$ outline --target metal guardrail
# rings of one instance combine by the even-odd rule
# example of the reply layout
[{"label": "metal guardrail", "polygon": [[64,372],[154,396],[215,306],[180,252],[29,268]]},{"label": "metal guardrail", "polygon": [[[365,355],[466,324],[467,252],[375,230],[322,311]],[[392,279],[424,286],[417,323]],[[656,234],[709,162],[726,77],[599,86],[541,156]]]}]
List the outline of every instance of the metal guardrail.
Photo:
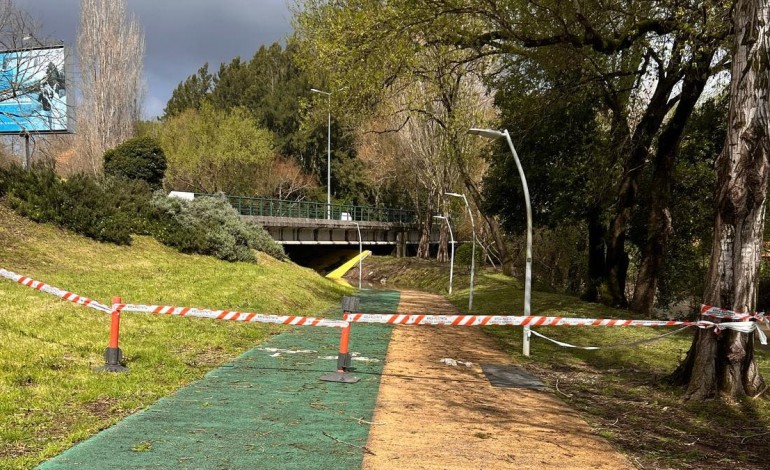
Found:
[{"label": "metal guardrail", "polygon": [[[414,211],[399,209],[381,208],[348,204],[332,204],[327,208],[327,203],[315,201],[299,201],[268,198],[260,198],[236,196],[226,196],[231,205],[242,215],[255,216],[320,219],[345,220],[364,222],[384,222],[389,223],[412,224],[416,223],[417,219]],[[206,196],[210,195],[196,193],[195,197]],[[327,209],[330,213],[327,218]]]}]

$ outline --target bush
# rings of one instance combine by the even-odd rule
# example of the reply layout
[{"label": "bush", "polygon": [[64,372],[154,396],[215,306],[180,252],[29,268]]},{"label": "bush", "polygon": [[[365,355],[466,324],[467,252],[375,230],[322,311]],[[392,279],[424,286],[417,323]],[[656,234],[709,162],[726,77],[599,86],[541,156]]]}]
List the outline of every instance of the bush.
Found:
[{"label": "bush", "polygon": [[157,141],[150,137],[139,137],[127,141],[108,151],[104,155],[104,175],[135,180],[141,180],[146,182],[154,189],[161,189],[167,165],[165,154]]},{"label": "bush", "polygon": [[134,194],[143,191],[149,194],[149,186],[138,186],[127,192],[117,187],[105,187],[95,178],[85,175],[76,175],[65,181],[58,178],[51,167],[38,167],[29,172],[16,168],[2,171],[9,203],[16,212],[37,222],[50,222],[99,241],[126,245],[130,243],[130,236],[138,219],[129,212],[124,212],[123,207],[135,207],[138,203],[118,205],[118,201],[125,200]]},{"label": "bush", "polygon": [[186,253],[194,253],[214,256],[220,259],[230,261],[256,261],[253,250],[262,251],[278,259],[285,259],[286,256],[281,246],[274,242],[263,228],[255,224],[242,221],[238,213],[227,201],[224,197],[205,197],[186,201],[157,194],[152,200],[156,210],[156,238],[163,243]]},{"label": "bush", "polygon": [[262,251],[278,259],[286,259],[283,248],[272,240],[268,233],[259,225],[243,221],[224,197],[208,197],[187,201],[167,197],[161,193],[154,194],[146,181],[112,177],[100,179],[85,175],[76,175],[65,181],[56,176],[51,167],[39,167],[31,171],[25,171],[16,166],[8,169],[0,169],[0,195],[5,193],[12,208],[19,214],[39,222],[49,222],[99,241],[126,245],[130,243],[132,234],[152,235],[162,243],[184,252],[211,255],[227,261],[255,261],[254,250]]},{"label": "bush", "polygon": [[[471,260],[473,251],[473,246],[471,241],[466,243],[463,243],[456,248],[455,253],[455,261],[457,266],[467,266],[468,270],[470,271]],[[484,254],[483,250],[479,244],[477,244],[475,254],[475,266],[477,270],[484,265]]]}]

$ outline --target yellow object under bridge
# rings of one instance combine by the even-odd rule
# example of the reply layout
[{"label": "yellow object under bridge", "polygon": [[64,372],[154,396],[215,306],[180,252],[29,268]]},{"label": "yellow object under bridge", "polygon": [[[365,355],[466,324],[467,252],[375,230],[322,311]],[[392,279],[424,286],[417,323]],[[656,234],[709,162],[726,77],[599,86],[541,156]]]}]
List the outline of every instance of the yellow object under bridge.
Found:
[{"label": "yellow object under bridge", "polygon": [[330,279],[340,279],[351,269],[358,264],[359,258],[362,260],[371,255],[373,253],[369,250],[365,250],[360,254],[358,254],[348,261],[344,263],[339,267],[327,274],[326,277]]}]

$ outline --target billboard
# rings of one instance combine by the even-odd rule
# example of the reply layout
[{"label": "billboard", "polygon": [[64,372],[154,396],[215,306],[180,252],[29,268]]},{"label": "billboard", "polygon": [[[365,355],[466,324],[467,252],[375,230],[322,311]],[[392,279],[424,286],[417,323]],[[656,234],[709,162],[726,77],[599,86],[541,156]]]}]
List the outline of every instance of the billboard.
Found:
[{"label": "billboard", "polygon": [[65,60],[65,51],[62,46],[0,52],[0,134],[47,133],[62,133],[71,131],[73,120],[67,104],[68,91],[65,76],[66,65]]}]

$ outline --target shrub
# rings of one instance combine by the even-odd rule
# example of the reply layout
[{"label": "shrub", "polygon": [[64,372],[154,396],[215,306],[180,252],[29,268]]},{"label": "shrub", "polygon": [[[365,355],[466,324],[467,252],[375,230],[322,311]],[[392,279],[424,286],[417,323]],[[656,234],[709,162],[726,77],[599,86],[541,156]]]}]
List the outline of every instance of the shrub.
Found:
[{"label": "shrub", "polygon": [[151,191],[146,182],[112,178],[101,180],[85,175],[76,175],[67,180],[61,180],[50,167],[37,167],[28,172],[16,167],[0,171],[0,183],[7,195],[10,206],[19,214],[38,222],[49,222],[99,241],[128,245],[131,233],[149,233]]},{"label": "shrub", "polygon": [[157,141],[150,137],[139,137],[127,141],[108,151],[104,154],[104,175],[125,178],[132,180],[141,180],[146,182],[154,189],[161,189],[167,165],[165,154]]},{"label": "shrub", "polygon": [[174,247],[183,252],[210,255],[229,261],[255,261],[253,250],[260,250],[280,260],[286,257],[282,247],[274,242],[263,228],[255,224],[242,221],[239,215],[224,197],[209,197],[197,198],[192,201],[186,201],[157,194],[152,200],[156,210],[156,238],[164,244]]}]

